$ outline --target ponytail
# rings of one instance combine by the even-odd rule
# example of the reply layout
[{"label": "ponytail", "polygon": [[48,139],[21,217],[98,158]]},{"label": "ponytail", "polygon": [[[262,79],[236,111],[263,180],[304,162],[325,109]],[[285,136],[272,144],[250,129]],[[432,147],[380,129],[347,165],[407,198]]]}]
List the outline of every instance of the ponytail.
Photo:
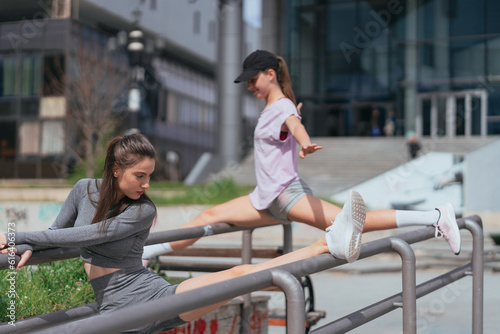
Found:
[{"label": "ponytail", "polygon": [[282,57],[278,56],[279,63],[278,76],[278,81],[282,90],[283,94],[288,98],[296,105],[297,105],[294,93],[293,93],[291,81],[289,73],[288,68],[285,61]]}]

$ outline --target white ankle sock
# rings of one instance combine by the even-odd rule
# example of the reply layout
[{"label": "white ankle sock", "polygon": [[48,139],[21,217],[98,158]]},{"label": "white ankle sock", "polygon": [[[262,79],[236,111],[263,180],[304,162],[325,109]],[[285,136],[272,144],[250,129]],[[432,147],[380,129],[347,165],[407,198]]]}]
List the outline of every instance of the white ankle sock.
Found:
[{"label": "white ankle sock", "polygon": [[439,217],[439,213],[437,210],[425,211],[400,210],[396,210],[396,223],[398,227],[414,226],[427,225],[431,225],[437,222]]},{"label": "white ankle sock", "polygon": [[172,246],[171,248],[170,243],[166,242],[166,243],[150,245],[149,246],[145,246],[144,249],[142,258],[145,259],[149,259],[163,254],[168,253],[173,251]]}]

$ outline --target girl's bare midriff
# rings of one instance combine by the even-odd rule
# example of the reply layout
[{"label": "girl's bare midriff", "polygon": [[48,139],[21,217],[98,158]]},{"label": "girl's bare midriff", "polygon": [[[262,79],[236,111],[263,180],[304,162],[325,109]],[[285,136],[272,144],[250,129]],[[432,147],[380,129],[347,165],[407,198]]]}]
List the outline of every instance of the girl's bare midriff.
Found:
[{"label": "girl's bare midriff", "polygon": [[89,280],[97,278],[117,271],[121,269],[119,268],[109,268],[97,266],[84,261],[84,267]]}]

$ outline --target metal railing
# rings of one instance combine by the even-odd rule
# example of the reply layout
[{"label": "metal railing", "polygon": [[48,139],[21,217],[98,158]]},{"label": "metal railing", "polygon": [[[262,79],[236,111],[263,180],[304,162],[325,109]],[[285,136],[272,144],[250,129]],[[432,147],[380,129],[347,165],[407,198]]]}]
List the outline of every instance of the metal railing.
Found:
[{"label": "metal railing", "polygon": [[[243,231],[243,236],[242,255],[243,263],[250,263],[251,259],[251,231],[255,229],[254,227],[242,227],[236,226],[226,223],[211,224],[209,230],[204,226],[193,227],[187,228],[163,231],[151,233],[145,243],[147,245],[169,242],[193,238],[198,238],[210,235],[215,235],[233,232]],[[36,250],[25,265],[35,265],[49,262],[74,258],[80,255],[78,247],[62,247],[58,248],[52,248]],[[283,239],[283,252],[286,253],[292,251],[292,234],[290,225],[288,224],[282,226],[284,230]],[[0,270],[8,269],[10,267],[8,254],[0,254]],[[16,265],[20,258],[16,254],[15,261]],[[275,226],[280,224],[266,225],[261,227]]]},{"label": "metal railing", "polygon": [[[181,293],[162,299],[141,304],[141,307],[128,307],[105,314],[101,314],[36,331],[36,333],[103,333],[121,331],[155,321],[172,317],[181,313],[246,294],[272,286],[278,286],[285,292],[287,303],[287,334],[303,334],[305,330],[304,311],[304,298],[301,285],[297,278],[346,264],[345,260],[336,259],[329,254],[323,254],[311,258],[291,263],[272,269],[258,272],[211,285],[210,288],[205,287]],[[410,245],[434,237],[434,227],[428,227],[386,238],[376,240],[362,244],[359,260],[385,252],[398,252],[402,260],[402,292],[338,319],[312,331],[309,333],[343,333],[358,327],[389,312],[399,308],[403,309],[402,325],[404,333],[416,334],[416,303],[417,299],[466,276],[473,276],[472,296],[472,333],[481,334],[483,330],[483,274],[484,266],[483,235],[481,220],[477,215],[458,220],[459,228],[469,230],[473,237],[472,262],[416,286],[416,257]],[[172,235],[187,231],[173,231],[155,233],[152,240],[148,239],[148,244],[176,240],[183,237]],[[213,229],[215,234],[243,229],[222,225]],[[205,231],[190,234],[190,238],[201,236]]]}]

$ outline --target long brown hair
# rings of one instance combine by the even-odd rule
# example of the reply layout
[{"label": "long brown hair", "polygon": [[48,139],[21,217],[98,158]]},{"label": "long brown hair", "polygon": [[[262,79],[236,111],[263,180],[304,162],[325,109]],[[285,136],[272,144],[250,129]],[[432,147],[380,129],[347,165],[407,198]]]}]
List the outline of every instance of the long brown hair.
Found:
[{"label": "long brown hair", "polygon": [[[156,152],[153,146],[146,137],[140,134],[132,134],[123,136],[116,137],[108,144],[102,180],[100,186],[95,182],[99,190],[99,197],[97,204],[96,212],[92,220],[92,224],[103,221],[110,217],[115,216],[119,213],[118,208],[122,205],[118,205],[117,209],[110,213],[115,206],[117,199],[117,181],[113,174],[113,169],[115,165],[122,169],[127,169],[146,158],[156,159]],[[119,204],[126,203],[130,203],[134,201],[127,197],[121,200]],[[152,203],[149,197],[144,193],[139,200],[148,200]]]}]

